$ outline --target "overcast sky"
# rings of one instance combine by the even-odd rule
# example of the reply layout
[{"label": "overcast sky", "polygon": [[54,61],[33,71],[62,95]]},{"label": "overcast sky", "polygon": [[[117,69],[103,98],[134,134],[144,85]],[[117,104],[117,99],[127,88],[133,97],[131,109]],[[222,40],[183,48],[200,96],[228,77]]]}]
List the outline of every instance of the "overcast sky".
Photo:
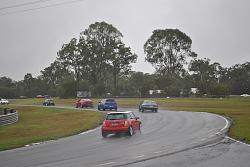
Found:
[{"label": "overcast sky", "polygon": [[[55,60],[57,52],[64,43],[68,43],[73,37],[78,38],[80,33],[87,28],[92,23],[104,21],[116,27],[124,36],[123,41],[126,45],[131,47],[132,51],[138,55],[138,60],[136,64],[133,64],[133,70],[152,73],[154,69],[149,63],[145,62],[145,56],[143,50],[143,45],[155,29],[177,28],[188,35],[193,41],[192,48],[197,53],[199,58],[209,58],[213,62],[218,62],[224,67],[229,67],[238,63],[244,63],[250,60],[250,0],[190,0],[186,1],[182,0],[74,0],[0,0],[0,77],[7,76],[15,80],[22,80],[26,73],[32,73],[33,76],[38,76],[43,69],[47,67]],[[68,3],[63,5],[60,3]],[[26,12],[20,12],[26,10]]]}]

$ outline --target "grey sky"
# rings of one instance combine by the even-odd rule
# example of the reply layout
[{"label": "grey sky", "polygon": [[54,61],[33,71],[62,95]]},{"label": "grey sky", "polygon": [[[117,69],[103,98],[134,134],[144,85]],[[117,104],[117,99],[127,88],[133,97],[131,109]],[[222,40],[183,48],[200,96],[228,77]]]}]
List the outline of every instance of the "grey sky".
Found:
[{"label": "grey sky", "polygon": [[[153,67],[148,63],[144,61],[145,57],[143,50],[143,45],[150,36],[154,29],[177,28],[191,37],[193,41],[192,49],[196,52],[200,58],[208,57],[213,62],[219,62],[222,66],[227,67],[240,63],[244,63],[250,60],[250,20],[250,0],[190,0],[186,1],[182,0],[84,0],[60,6],[47,8],[20,13],[5,15],[3,13],[40,7],[63,2],[69,2],[73,0],[42,0],[45,2],[40,2],[32,5],[6,9],[0,9],[0,76],[8,76],[15,80],[21,80],[26,73],[31,73],[35,76],[39,75],[41,70],[48,66],[55,60],[57,51],[61,48],[62,44],[67,42],[74,37],[78,38],[81,31],[85,30],[89,25],[98,21],[104,21],[116,27],[124,35],[123,42],[132,48],[132,51],[138,54],[138,60],[136,64],[133,64],[133,70],[146,72],[150,73],[154,71]],[[17,4],[32,2],[32,0],[0,0],[0,8]]]}]

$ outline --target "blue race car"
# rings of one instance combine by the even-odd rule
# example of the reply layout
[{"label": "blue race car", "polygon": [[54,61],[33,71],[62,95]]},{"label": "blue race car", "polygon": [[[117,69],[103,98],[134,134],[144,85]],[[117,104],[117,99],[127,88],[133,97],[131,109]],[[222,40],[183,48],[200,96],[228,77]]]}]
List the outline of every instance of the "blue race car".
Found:
[{"label": "blue race car", "polygon": [[99,102],[98,106],[98,110],[104,110],[102,111],[109,110],[117,110],[117,104],[115,100],[113,99],[103,99]]}]

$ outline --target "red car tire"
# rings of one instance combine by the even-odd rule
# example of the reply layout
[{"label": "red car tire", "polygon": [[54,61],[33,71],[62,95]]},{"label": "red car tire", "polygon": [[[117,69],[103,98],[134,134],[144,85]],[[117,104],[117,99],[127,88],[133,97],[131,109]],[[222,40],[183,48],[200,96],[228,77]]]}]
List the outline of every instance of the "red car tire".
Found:
[{"label": "red car tire", "polygon": [[106,138],[108,134],[102,131],[102,137],[105,138]]},{"label": "red car tire", "polygon": [[133,130],[132,126],[129,126],[128,131],[128,135],[131,136],[134,134],[134,130]]}]

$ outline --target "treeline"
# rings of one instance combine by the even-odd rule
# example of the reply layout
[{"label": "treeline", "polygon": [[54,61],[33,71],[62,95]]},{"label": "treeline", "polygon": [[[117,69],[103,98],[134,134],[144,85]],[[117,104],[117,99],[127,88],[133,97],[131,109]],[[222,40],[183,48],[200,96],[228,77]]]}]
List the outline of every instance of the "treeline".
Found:
[{"label": "treeline", "polygon": [[250,62],[235,65],[229,68],[224,68],[218,63],[214,63],[207,59],[199,59],[196,53],[191,49],[192,41],[190,37],[177,29],[154,30],[152,34],[144,44],[145,60],[153,65],[155,69],[154,74],[131,71],[131,63],[136,63],[137,55],[131,52],[131,48],[125,45],[122,41],[123,34],[112,25],[104,22],[96,22],[80,33],[79,39],[74,38],[68,43],[64,44],[57,54],[56,60],[48,67],[41,71],[41,75],[35,78],[29,73],[25,75],[22,81],[14,81],[7,77],[0,77],[0,97],[11,98],[17,98],[21,96],[34,97],[39,94],[45,94],[67,98],[68,97],[76,97],[76,91],[84,91],[91,92],[92,97],[103,97],[108,95],[115,96],[141,96],[145,97],[149,96],[149,90],[162,90],[160,94],[150,96],[173,96],[177,97],[194,95],[190,90],[193,88],[197,88],[196,96],[202,96],[217,97],[226,96],[230,94],[238,95],[243,94],[250,94]]}]

